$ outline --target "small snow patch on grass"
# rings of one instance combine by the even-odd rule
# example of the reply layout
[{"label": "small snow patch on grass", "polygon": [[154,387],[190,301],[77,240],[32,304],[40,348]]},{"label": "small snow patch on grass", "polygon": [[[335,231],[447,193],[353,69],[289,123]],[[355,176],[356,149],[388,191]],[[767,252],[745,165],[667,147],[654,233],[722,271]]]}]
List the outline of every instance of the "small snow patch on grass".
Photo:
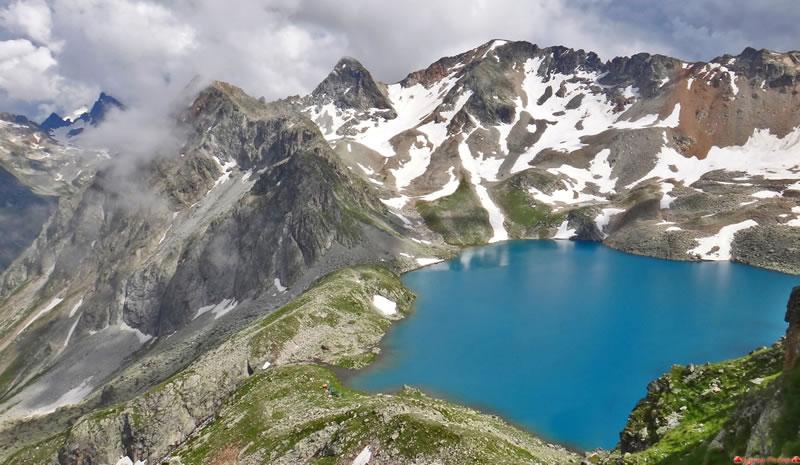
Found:
[{"label": "small snow patch on grass", "polygon": [[367,465],[370,459],[372,454],[369,446],[366,446],[356,457],[353,461],[351,465]]},{"label": "small snow patch on grass", "polygon": [[373,304],[378,311],[384,315],[388,316],[397,314],[397,305],[395,302],[388,299],[380,295],[374,295],[372,301]]}]

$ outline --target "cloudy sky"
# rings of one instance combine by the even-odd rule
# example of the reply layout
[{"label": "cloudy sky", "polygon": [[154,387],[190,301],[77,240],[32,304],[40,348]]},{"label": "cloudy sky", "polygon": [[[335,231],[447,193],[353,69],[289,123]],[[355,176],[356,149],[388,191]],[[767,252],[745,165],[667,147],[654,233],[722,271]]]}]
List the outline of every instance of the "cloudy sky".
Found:
[{"label": "cloudy sky", "polygon": [[102,89],[133,106],[150,106],[177,92],[195,76],[229,81],[256,95],[270,99],[311,91],[343,54],[357,57],[382,81],[393,82],[443,56],[470,49],[492,38],[526,40],[543,46],[559,44],[596,51],[604,58],[644,51],[662,53],[690,60],[706,60],[724,53],[738,53],[747,45],[782,50],[800,49],[800,1],[794,0],[419,0],[387,1],[355,0],[0,0],[0,111],[19,112],[38,119],[55,110],[67,113],[93,100]]}]

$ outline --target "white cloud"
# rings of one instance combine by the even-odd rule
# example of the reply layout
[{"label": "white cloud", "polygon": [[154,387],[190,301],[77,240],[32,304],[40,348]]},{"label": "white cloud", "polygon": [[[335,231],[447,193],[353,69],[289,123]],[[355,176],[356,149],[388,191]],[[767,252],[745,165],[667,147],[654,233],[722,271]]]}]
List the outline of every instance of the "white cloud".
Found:
[{"label": "white cloud", "polygon": [[5,8],[0,10],[0,26],[11,32],[26,37],[39,44],[48,45],[57,48],[61,45],[52,41],[51,32],[52,24],[52,20],[50,8],[44,0],[19,0],[10,4]]},{"label": "white cloud", "polygon": [[[543,46],[562,45],[595,51],[605,58],[642,51],[666,53],[694,59],[699,42],[705,51],[738,52],[729,48],[746,42],[758,47],[763,36],[767,46],[791,42],[798,13],[788,0],[764,0],[776,7],[748,6],[744,0],[730,0],[746,10],[748,24],[767,17],[775,24],[766,35],[758,32],[761,28],[737,27],[745,20],[732,13],[739,6],[726,9],[721,0],[704,0],[690,3],[667,0],[644,10],[632,0],[456,0],[387,2],[322,0],[93,0],[15,0],[0,11],[0,39],[28,40],[28,51],[14,60],[25,62],[28,69],[3,76],[3,89],[12,101],[71,111],[89,91],[105,90],[131,105],[145,105],[176,95],[195,75],[232,82],[254,95],[273,99],[312,90],[342,55],[356,56],[381,80],[393,82],[443,56],[460,53],[492,38],[527,40]],[[23,74],[34,75],[39,68],[41,76],[32,76],[28,84],[19,81]]]},{"label": "white cloud", "polygon": [[191,25],[184,23],[174,12],[163,5],[154,2],[138,0],[52,0],[59,32],[67,36],[67,40],[74,40],[82,45],[89,46],[86,52],[99,52],[106,57],[114,56],[121,61],[133,62],[142,59],[151,60],[155,57],[163,58],[185,55],[193,46],[195,33]]},{"label": "white cloud", "polygon": [[37,46],[25,38],[13,40],[0,41],[0,89],[19,99],[26,100],[34,100],[56,98],[58,78],[50,72],[57,64],[49,49],[43,46]]}]

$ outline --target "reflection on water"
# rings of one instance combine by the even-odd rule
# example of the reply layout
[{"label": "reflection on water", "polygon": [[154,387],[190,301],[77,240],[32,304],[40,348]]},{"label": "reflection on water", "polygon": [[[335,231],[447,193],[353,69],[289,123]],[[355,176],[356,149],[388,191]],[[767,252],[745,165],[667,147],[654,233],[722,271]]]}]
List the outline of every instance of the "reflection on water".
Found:
[{"label": "reflection on water", "polygon": [[393,327],[383,344],[385,357],[352,380],[355,387],[375,391],[392,390],[408,384],[466,404],[487,408],[552,439],[585,447],[613,447],[631,409],[645,393],[646,385],[675,363],[700,363],[741,356],[756,347],[773,343],[784,331],[783,314],[791,286],[798,284],[798,278],[736,264],[677,262],[627,255],[596,244],[561,241],[524,241],[470,249],[452,260],[404,275],[404,282],[417,293],[416,313]]},{"label": "reflection on water", "polygon": [[483,268],[502,267],[508,265],[509,257],[509,250],[505,247],[482,247],[464,250],[456,259],[446,263],[449,270],[468,270],[475,266]]}]

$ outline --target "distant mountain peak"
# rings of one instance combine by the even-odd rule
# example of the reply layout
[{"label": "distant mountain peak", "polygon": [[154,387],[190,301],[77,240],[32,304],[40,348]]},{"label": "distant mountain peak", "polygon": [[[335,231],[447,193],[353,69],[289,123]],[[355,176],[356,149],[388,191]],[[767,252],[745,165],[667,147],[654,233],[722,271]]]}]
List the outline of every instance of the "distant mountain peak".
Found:
[{"label": "distant mountain peak", "polygon": [[71,122],[64,120],[61,116],[54,112],[53,111],[40,125],[42,129],[48,132],[64,127],[69,126]]},{"label": "distant mountain peak", "polygon": [[96,126],[102,122],[106,116],[109,110],[113,109],[124,110],[127,108],[115,98],[103,92],[102,91],[97,100],[93,105],[89,112],[90,120],[91,124]]},{"label": "distant mountain peak", "polygon": [[109,111],[114,110],[125,110],[126,108],[120,101],[105,92],[101,92],[97,99],[93,104],[90,109],[84,107],[72,113],[69,118],[65,118],[54,112],[49,115],[40,125],[42,129],[53,136],[70,138],[78,135],[88,126],[98,126],[106,117]]},{"label": "distant mountain peak", "polygon": [[310,96],[319,104],[334,102],[338,108],[348,109],[367,110],[373,108],[388,110],[394,110],[386,94],[385,85],[374,80],[370,72],[355,58],[345,56],[340,59],[329,74],[316,88]]}]

